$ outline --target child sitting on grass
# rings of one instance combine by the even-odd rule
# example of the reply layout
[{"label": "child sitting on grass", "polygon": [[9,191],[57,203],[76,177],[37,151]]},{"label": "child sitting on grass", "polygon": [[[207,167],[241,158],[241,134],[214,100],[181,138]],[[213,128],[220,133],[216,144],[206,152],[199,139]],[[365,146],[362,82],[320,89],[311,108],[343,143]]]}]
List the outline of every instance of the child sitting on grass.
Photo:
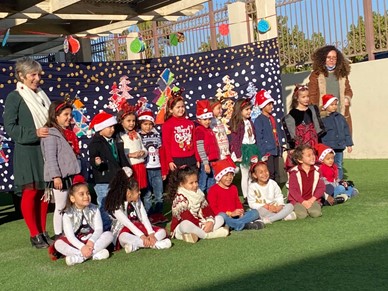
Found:
[{"label": "child sitting on grass", "polygon": [[88,185],[84,182],[82,176],[76,176],[73,182],[74,184],[69,188],[66,208],[63,211],[63,229],[64,235],[57,239],[54,244],[55,250],[51,250],[50,255],[56,256],[56,251],[66,256],[66,264],[70,266],[81,263],[88,259],[100,260],[109,258],[109,253],[106,248],[110,245],[113,239],[113,234],[109,231],[103,232],[103,225],[101,215],[97,206],[91,203],[91,197],[88,189]]},{"label": "child sitting on grass", "polygon": [[270,175],[268,167],[266,163],[262,161],[258,161],[258,157],[254,157],[251,161],[251,166],[250,171],[252,182],[249,187],[248,196],[248,204],[251,209],[257,209],[265,224],[271,224],[271,223],[282,219],[287,220],[295,220],[296,216],[293,205],[290,203],[285,204],[283,195],[279,186],[274,180],[270,179]]},{"label": "child sitting on grass", "polygon": [[232,184],[236,167],[232,160],[229,158],[213,163],[213,167],[215,172],[215,180],[218,182],[210,188],[207,198],[208,198],[209,204],[215,214],[217,214],[223,217],[226,225],[237,231],[245,229],[264,229],[264,223],[259,220],[259,212],[255,209],[245,212],[238,195],[238,191],[236,186]]},{"label": "child sitting on grass", "polygon": [[172,207],[172,216],[171,231],[172,237],[192,243],[198,242],[198,238],[205,239],[210,239],[222,237],[226,237],[229,233],[228,229],[223,227],[224,219],[219,215],[215,216],[207,202],[204,193],[198,188],[198,173],[195,167],[184,166],[171,173],[168,190],[170,199],[173,200]]},{"label": "child sitting on grass", "polygon": [[319,172],[319,168],[315,165],[316,157],[313,148],[310,146],[305,144],[297,147],[293,154],[293,161],[298,165],[290,169],[289,182],[289,188],[288,199],[294,206],[294,210],[298,219],[303,219],[309,216],[313,218],[319,217],[322,215],[320,202],[325,190],[325,185]]}]

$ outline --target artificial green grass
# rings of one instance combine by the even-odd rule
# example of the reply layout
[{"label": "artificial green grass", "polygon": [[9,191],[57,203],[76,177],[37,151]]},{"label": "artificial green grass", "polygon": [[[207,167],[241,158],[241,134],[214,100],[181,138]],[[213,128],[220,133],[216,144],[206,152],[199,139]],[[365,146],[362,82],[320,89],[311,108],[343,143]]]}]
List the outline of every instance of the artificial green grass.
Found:
[{"label": "artificial green grass", "polygon": [[[36,288],[40,290],[59,289],[92,290],[247,290],[295,290],[299,289],[318,290],[386,290],[388,286],[388,221],[386,185],[388,168],[388,160],[346,160],[345,165],[349,178],[354,181],[361,194],[342,205],[324,208],[322,217],[314,219],[308,218],[304,220],[276,222],[259,231],[232,232],[229,238],[199,241],[195,244],[188,244],[181,241],[173,240],[173,248],[166,250],[151,250],[143,249],[127,255],[122,251],[114,253],[110,259],[103,261],[90,261],[71,267],[66,266],[64,260],[49,261],[46,250],[36,250],[29,245],[27,229],[22,219],[0,225],[0,285],[2,290],[30,290]],[[51,214],[47,222],[51,225]]]}]

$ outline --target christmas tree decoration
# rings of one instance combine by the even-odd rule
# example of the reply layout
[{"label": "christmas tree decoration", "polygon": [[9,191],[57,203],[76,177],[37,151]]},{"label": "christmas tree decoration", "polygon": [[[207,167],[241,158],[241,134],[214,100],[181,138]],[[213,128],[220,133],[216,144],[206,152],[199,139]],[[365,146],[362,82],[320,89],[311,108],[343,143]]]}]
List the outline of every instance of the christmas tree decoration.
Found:
[{"label": "christmas tree decoration", "polygon": [[223,36],[225,36],[229,34],[229,24],[221,24],[219,27],[219,33]]},{"label": "christmas tree decoration", "polygon": [[131,82],[129,81],[128,76],[124,75],[125,76],[120,77],[118,87],[116,82],[113,82],[110,93],[111,95],[108,100],[109,100],[108,108],[112,109],[114,111],[118,111],[122,110],[123,105],[127,102],[127,99],[131,99],[135,98],[133,96],[129,94],[129,91],[133,89],[132,88],[128,86]]},{"label": "christmas tree decoration", "polygon": [[257,88],[254,84],[253,82],[249,82],[246,90],[247,92],[247,96],[251,101],[252,106],[251,117],[252,122],[261,114],[261,110],[257,104],[256,103],[256,98]]},{"label": "christmas tree decoration", "polygon": [[267,20],[263,19],[261,19],[258,23],[257,28],[258,26],[258,31],[261,33],[265,33],[269,31],[271,28],[270,24]]}]

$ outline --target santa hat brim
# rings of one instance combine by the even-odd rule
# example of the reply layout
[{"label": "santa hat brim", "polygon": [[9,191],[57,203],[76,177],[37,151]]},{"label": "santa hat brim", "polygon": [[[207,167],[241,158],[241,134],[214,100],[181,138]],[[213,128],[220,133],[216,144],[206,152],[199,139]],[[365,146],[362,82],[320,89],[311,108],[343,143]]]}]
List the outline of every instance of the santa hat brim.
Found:
[{"label": "santa hat brim", "polygon": [[145,120],[150,121],[154,123],[155,121],[153,117],[148,115],[141,115],[143,116],[139,116],[138,119],[140,121]]},{"label": "santa hat brim", "polygon": [[319,157],[319,161],[322,162],[326,156],[327,154],[331,152],[335,155],[335,153],[333,149],[329,148],[328,148],[324,150]]},{"label": "santa hat brim", "polygon": [[94,127],[93,127],[96,132],[103,130],[103,129],[114,125],[117,124],[117,121],[115,117],[113,116],[105,120],[104,121],[94,125]]},{"label": "santa hat brim", "polygon": [[274,104],[275,100],[272,98],[267,98],[267,100],[266,100],[261,104],[259,106],[260,109],[264,108],[268,103],[273,102]]},{"label": "santa hat brim", "polygon": [[235,173],[235,168],[231,166],[229,166],[225,168],[221,171],[214,177],[217,182],[219,182],[223,176],[230,172]]},{"label": "santa hat brim", "polygon": [[336,100],[338,100],[338,98],[334,96],[328,100],[323,106],[324,110],[325,109],[329,106],[330,106],[330,104],[334,102]]},{"label": "santa hat brim", "polygon": [[213,114],[212,112],[208,112],[200,115],[196,115],[197,118],[200,119],[208,119],[213,118]]}]

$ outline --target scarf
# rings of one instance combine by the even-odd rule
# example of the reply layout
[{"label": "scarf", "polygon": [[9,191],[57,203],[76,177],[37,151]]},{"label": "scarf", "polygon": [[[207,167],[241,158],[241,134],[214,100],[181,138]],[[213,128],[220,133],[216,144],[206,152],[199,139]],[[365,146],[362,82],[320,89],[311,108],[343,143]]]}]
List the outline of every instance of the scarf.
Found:
[{"label": "scarf", "polygon": [[328,66],[326,65],[327,70],[329,71],[333,71],[336,67],[336,65],[332,66]]},{"label": "scarf", "polygon": [[16,89],[25,102],[31,113],[33,118],[36,129],[43,127],[46,123],[48,118],[48,110],[51,103],[49,99],[42,89],[38,88],[36,93],[21,82],[17,82]]},{"label": "scarf", "polygon": [[202,213],[200,213],[201,205],[201,201],[205,200],[205,196],[203,192],[198,188],[196,192],[188,190],[182,187],[178,187],[177,192],[178,193],[185,196],[189,202],[189,210],[193,215],[194,217],[198,217],[203,218]]}]

